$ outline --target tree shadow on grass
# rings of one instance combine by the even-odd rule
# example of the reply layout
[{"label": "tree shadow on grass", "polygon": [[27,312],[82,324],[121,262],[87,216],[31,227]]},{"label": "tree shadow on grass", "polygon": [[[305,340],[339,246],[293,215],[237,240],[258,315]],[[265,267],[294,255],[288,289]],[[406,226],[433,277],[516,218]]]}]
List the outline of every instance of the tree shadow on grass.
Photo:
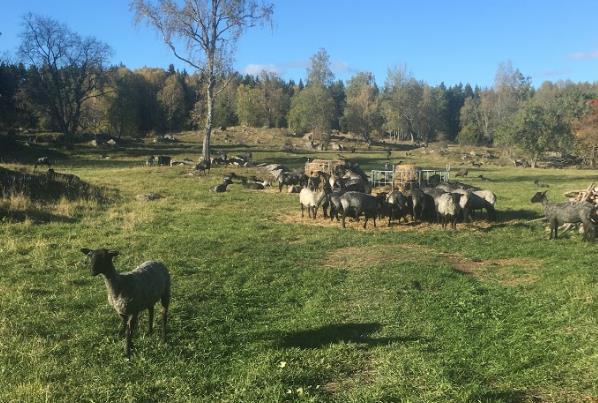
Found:
[{"label": "tree shadow on grass", "polygon": [[396,342],[404,342],[421,340],[421,338],[416,336],[394,337],[372,337],[371,334],[375,333],[382,329],[382,325],[378,323],[347,323],[343,324],[331,324],[312,329],[302,330],[277,335],[279,346],[283,348],[295,348],[312,349],[319,348],[338,343],[350,343],[363,344],[370,347],[382,345],[387,345]]},{"label": "tree shadow on grass", "polygon": [[510,209],[508,210],[499,211],[497,215],[497,222],[506,222],[516,220],[530,220],[540,218],[543,216],[536,211],[524,209],[512,210]]},{"label": "tree shadow on grass", "polygon": [[0,222],[7,219],[12,222],[23,222],[30,219],[35,224],[44,224],[56,222],[57,223],[73,223],[77,221],[75,218],[50,213],[46,212],[33,210],[19,211],[8,210],[4,208],[0,208]]}]

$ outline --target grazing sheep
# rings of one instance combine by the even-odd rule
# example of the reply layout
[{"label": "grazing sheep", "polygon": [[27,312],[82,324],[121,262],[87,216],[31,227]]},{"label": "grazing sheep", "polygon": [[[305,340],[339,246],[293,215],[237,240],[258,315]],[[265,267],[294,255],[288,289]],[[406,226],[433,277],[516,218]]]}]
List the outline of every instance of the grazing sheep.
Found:
[{"label": "grazing sheep", "polygon": [[340,198],[342,209],[342,227],[345,228],[345,220],[346,216],[352,213],[354,217],[358,220],[361,213],[364,213],[365,221],[362,228],[366,229],[368,218],[373,218],[374,227],[376,227],[376,219],[382,210],[383,199],[375,196],[359,192],[350,191],[343,194]]},{"label": "grazing sheep", "polygon": [[[409,212],[408,201],[404,194],[399,191],[393,191],[387,195],[384,206],[386,211],[385,211],[388,216],[388,224],[390,227],[392,218],[397,218],[399,223],[403,217],[407,223],[407,219],[406,217]],[[412,220],[414,215],[411,212]]]},{"label": "grazing sheep", "polygon": [[483,181],[492,181],[492,179],[484,176],[485,175],[480,174],[479,176],[478,174],[478,178],[482,180]]},{"label": "grazing sheep", "polygon": [[460,169],[456,172],[455,177],[466,177],[468,175],[469,171],[469,170],[465,168],[461,168],[463,169]]},{"label": "grazing sheep", "polygon": [[127,273],[117,273],[112,260],[119,255],[117,251],[102,249],[93,250],[83,247],[80,251],[90,259],[90,269],[92,276],[103,275],[108,293],[108,302],[114,308],[121,318],[122,322],[120,334],[126,333],[125,348],[125,356],[130,357],[132,345],[132,337],[138,321],[138,317],[141,312],[147,309],[149,314],[148,332],[152,333],[153,327],[154,305],[160,300],[162,307],[162,340],[166,342],[166,323],[171,294],[171,285],[170,276],[167,269],[163,263],[156,261],[148,261],[142,264],[132,271]]},{"label": "grazing sheep", "polygon": [[210,165],[209,160],[202,160],[202,161],[196,164],[194,168],[195,171],[205,173],[206,169],[208,171],[210,171],[211,166]]},{"label": "grazing sheep", "polygon": [[415,220],[420,220],[422,217],[425,201],[426,196],[419,188],[416,188],[405,191],[405,197],[407,198],[408,208],[410,209],[412,218]]},{"label": "grazing sheep", "polygon": [[38,166],[43,165],[45,165],[49,168],[51,168],[51,162],[49,158],[50,157],[44,156],[37,159],[34,165],[34,171],[36,170]]},{"label": "grazing sheep", "polygon": [[575,224],[582,223],[584,230],[584,239],[593,241],[595,237],[595,231],[596,211],[597,207],[589,202],[583,202],[549,203],[546,195],[547,191],[542,192],[538,192],[531,198],[531,203],[543,203],[545,216],[550,226],[550,235],[549,239],[553,240],[557,239],[558,226],[568,223]]},{"label": "grazing sheep", "polygon": [[494,207],[496,204],[497,199],[496,194],[495,194],[489,190],[473,190],[473,193],[482,198],[492,205]]},{"label": "grazing sheep", "polygon": [[462,195],[458,193],[444,193],[435,199],[436,208],[439,220],[443,229],[445,228],[450,221],[451,228],[456,230],[456,225],[461,209],[459,201]]}]

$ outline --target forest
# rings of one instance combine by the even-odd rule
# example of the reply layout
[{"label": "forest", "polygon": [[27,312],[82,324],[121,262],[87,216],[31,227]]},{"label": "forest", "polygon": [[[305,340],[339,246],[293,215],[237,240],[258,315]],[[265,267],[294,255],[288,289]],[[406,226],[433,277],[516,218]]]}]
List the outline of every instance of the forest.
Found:
[{"label": "forest", "polygon": [[[356,133],[365,140],[386,137],[428,144],[432,141],[446,141],[469,145],[501,146],[509,150],[515,147],[527,153],[532,165],[545,151],[580,155],[588,165],[595,166],[598,140],[598,83],[554,82],[546,81],[537,86],[508,60],[497,67],[492,87],[481,87],[468,83],[432,85],[415,77],[406,66],[390,67],[381,87],[371,72],[357,72],[347,81],[336,79],[331,69],[331,56],[321,47],[311,57],[305,80],[284,80],[274,72],[263,71],[257,75],[245,75],[227,68],[218,72],[219,87],[215,92],[211,125],[220,128],[236,126],[288,128],[289,134],[313,133],[315,138],[326,144],[332,130]],[[13,133],[27,131],[54,131],[62,133],[69,142],[78,134],[106,134],[115,138],[152,136],[202,128],[206,119],[206,94],[207,76],[203,69],[190,73],[173,67],[146,67],[132,70],[123,65],[109,65],[111,46],[93,38],[83,38],[60,22],[44,17],[29,15],[25,19],[22,43],[15,57],[4,57],[0,64],[0,132]],[[51,39],[46,46],[36,46],[40,38]]]}]

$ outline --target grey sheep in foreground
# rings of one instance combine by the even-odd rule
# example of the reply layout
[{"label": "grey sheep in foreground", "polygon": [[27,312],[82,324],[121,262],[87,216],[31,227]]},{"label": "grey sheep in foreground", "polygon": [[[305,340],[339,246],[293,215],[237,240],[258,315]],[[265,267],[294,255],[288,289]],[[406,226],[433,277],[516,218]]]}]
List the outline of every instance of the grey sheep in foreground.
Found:
[{"label": "grey sheep in foreground", "polygon": [[549,203],[546,195],[547,191],[542,192],[538,192],[531,198],[531,203],[543,203],[545,216],[550,226],[550,235],[549,239],[553,240],[557,239],[558,226],[568,223],[576,224],[582,222],[584,230],[584,239],[593,241],[595,237],[595,227],[594,223],[597,219],[596,214],[596,206],[587,202],[577,202]]},{"label": "grey sheep in foreground", "polygon": [[108,294],[108,302],[116,311],[121,318],[122,324],[119,335],[125,334],[125,356],[130,357],[132,346],[132,338],[138,321],[138,317],[141,312],[147,309],[149,314],[148,321],[148,332],[152,334],[153,328],[154,306],[159,299],[162,306],[162,340],[166,342],[166,326],[171,293],[171,282],[169,272],[163,263],[156,261],[148,261],[142,264],[132,271],[125,273],[118,273],[115,268],[112,259],[120,254],[116,251],[103,249],[94,250],[82,247],[81,252],[87,256],[90,262],[90,269],[92,276],[103,275]]}]

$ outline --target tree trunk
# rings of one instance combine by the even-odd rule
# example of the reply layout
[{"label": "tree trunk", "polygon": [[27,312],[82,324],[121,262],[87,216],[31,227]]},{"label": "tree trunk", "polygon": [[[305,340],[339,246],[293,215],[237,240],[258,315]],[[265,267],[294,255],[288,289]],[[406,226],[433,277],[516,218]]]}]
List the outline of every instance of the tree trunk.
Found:
[{"label": "tree trunk", "polygon": [[212,119],[214,103],[214,93],[215,79],[212,71],[212,67],[210,62],[208,77],[208,81],[206,95],[207,108],[206,115],[205,129],[203,143],[202,156],[204,161],[210,161],[210,143],[212,127]]}]

